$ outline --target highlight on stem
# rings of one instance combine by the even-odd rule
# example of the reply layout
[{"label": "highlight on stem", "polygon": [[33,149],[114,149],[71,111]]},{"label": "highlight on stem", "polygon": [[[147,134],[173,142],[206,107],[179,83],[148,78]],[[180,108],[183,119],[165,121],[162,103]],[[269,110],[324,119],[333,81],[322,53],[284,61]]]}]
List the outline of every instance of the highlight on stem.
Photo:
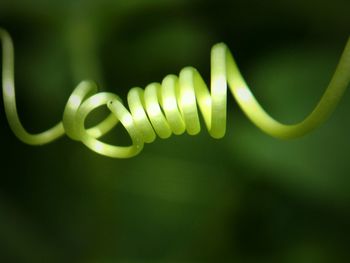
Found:
[{"label": "highlight on stem", "polygon": [[[41,133],[35,134],[28,133],[21,122],[17,111],[14,78],[14,49],[11,37],[5,30],[0,29],[0,37],[2,44],[2,88],[5,111],[9,125],[16,136],[25,143],[33,145],[42,145],[53,141],[65,134],[74,140],[80,141],[92,150],[103,155],[116,158],[127,158],[137,155],[142,149],[145,143],[152,143],[156,137],[167,138],[174,134],[178,135],[186,132],[193,136],[201,131],[198,111],[200,111],[210,135],[216,138],[224,137],[226,126],[226,115],[227,93],[228,88],[244,113],[254,124],[264,132],[276,138],[288,139],[303,136],[319,126],[328,118],[335,108],[350,83],[350,37],[347,43],[331,80],[327,88],[312,112],[303,120],[297,124],[287,125],[279,122],[270,116],[261,106],[255,98],[241,74],[237,65],[227,46],[222,43],[214,45],[211,51],[211,72],[210,91],[200,74],[195,68],[187,67],[181,70],[178,76],[174,75],[168,75],[159,83],[151,83],[144,89],[137,87],[130,89],[127,96],[128,108],[116,94],[108,92],[98,92],[94,82],[86,80],[82,81],[73,91],[66,104],[63,114],[62,120],[53,127]],[[118,146],[105,143],[99,139],[114,128],[119,122],[124,126],[130,136],[132,142],[131,146]],[[85,120],[92,111],[103,105],[107,106],[112,113],[93,128],[85,128]]]}]

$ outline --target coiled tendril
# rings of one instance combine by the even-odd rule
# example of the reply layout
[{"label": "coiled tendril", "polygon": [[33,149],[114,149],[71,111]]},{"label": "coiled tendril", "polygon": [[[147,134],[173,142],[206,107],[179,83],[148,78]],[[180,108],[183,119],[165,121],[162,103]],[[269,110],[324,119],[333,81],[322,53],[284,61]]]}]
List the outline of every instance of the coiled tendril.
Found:
[{"label": "coiled tendril", "polygon": [[[350,39],[349,39],[328,87],[313,111],[300,123],[293,125],[286,125],[279,122],[268,115],[256,100],[244,80],[230,52],[225,44],[221,43],[215,45],[211,52],[211,74],[210,93],[202,78],[195,68],[187,67],[181,70],[179,76],[171,75],[166,76],[161,83],[151,83],[144,90],[140,88],[132,88],[129,92],[127,98],[129,111],[123,104],[120,98],[115,94],[107,92],[98,92],[95,83],[88,81],[83,81],[72,92],[65,107],[62,121],[47,131],[37,134],[31,134],[26,131],[19,120],[16,104],[14,81],[14,53],[12,40],[5,30],[0,29],[0,35],[3,51],[3,70],[2,75],[3,95],[5,110],[10,127],[18,138],[27,144],[40,145],[48,143],[66,134],[71,138],[82,142],[93,151],[106,156],[118,158],[126,158],[134,156],[142,150],[144,142],[149,143],[156,139],[156,135],[162,138],[168,138],[172,133],[177,134],[188,133],[195,136],[200,130],[197,104],[210,134],[215,138],[220,138],[224,136],[226,125],[226,111],[227,83],[235,99],[248,118],[259,128],[269,135],[279,138],[294,138],[304,135],[315,128],[327,119],[336,106],[350,82]],[[98,139],[117,125],[119,120],[131,136],[132,146],[117,146],[104,143]],[[87,116],[95,109],[106,104],[112,113],[97,125],[86,130],[84,123]]]}]

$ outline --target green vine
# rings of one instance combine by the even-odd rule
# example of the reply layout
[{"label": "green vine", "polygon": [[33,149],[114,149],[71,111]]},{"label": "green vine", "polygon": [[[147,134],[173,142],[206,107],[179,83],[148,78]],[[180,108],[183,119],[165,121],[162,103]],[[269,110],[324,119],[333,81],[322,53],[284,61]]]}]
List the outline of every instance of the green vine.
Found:
[{"label": "green vine", "polygon": [[[129,92],[127,98],[129,110],[124,106],[121,100],[116,94],[107,92],[98,92],[95,84],[90,81],[82,81],[72,92],[65,107],[62,121],[46,131],[38,134],[29,134],[22,125],[17,112],[14,79],[14,49],[10,35],[4,30],[0,28],[0,37],[2,42],[3,58],[2,86],[5,111],[10,126],[15,135],[25,143],[33,145],[40,145],[48,143],[66,134],[71,138],[82,142],[93,151],[106,156],[118,158],[126,158],[134,156],[142,150],[144,143],[151,143],[156,137],[167,138],[173,133],[178,135],[186,132],[192,136],[200,132],[200,125],[197,104],[210,134],[215,138],[220,138],[224,136],[226,127],[226,114],[227,84],[238,104],[249,119],[259,128],[271,136],[284,139],[294,138],[302,136],[319,126],[330,116],[344,93],[350,81],[350,38],[348,41],[330,83],[313,111],[300,123],[292,125],[285,125],[272,118],[260,105],[256,100],[242,76],[230,52],[225,44],[221,43],[214,46],[211,52],[211,75],[210,92],[201,76],[195,68],[187,67],[180,71],[179,76],[169,75],[164,78],[161,83],[151,83],[144,90],[140,88],[132,88]],[[132,146],[116,146],[98,140],[116,126],[120,121],[132,139]],[[87,116],[95,109],[106,104],[111,112],[109,116],[94,127],[86,129],[84,124]]]}]

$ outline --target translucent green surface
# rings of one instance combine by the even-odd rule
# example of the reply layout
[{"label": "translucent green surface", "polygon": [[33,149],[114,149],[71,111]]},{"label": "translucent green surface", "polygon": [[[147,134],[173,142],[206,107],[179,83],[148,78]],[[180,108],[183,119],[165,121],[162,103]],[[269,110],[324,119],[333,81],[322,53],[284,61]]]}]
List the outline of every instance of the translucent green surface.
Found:
[{"label": "translucent green surface", "polygon": [[[230,52],[225,44],[221,43],[214,46],[211,53],[211,80],[210,91],[198,71],[190,66],[181,70],[179,76],[171,75],[166,76],[161,83],[151,83],[144,90],[137,87],[130,89],[127,98],[129,107],[127,109],[116,94],[107,92],[98,92],[94,83],[90,81],[82,81],[73,91],[66,105],[63,116],[63,120],[47,131],[37,134],[29,134],[22,125],[17,112],[14,79],[14,50],[12,40],[7,32],[0,29],[3,52],[3,95],[6,115],[11,128],[17,137],[24,142],[33,145],[41,145],[52,141],[65,134],[71,138],[82,142],[93,151],[106,156],[118,158],[126,158],[134,156],[142,150],[143,144],[152,142],[156,137],[166,138],[173,134],[181,134],[186,131],[189,135],[194,135],[200,132],[199,109],[202,115],[209,133],[215,138],[220,138],[225,134],[226,122],[227,83],[232,94],[239,105],[248,118],[258,127],[266,133],[277,138],[294,138],[304,135],[324,122],[334,109],[345,91],[350,81],[350,39],[348,42],[331,81],[319,102],[309,116],[299,123],[294,125],[286,125],[277,121],[267,114],[254,97],[243,78]],[[97,140],[116,126],[119,122],[124,126],[132,140],[132,146],[116,146]],[[109,116],[94,127],[85,129],[85,119],[95,109],[106,104],[111,112]]]}]

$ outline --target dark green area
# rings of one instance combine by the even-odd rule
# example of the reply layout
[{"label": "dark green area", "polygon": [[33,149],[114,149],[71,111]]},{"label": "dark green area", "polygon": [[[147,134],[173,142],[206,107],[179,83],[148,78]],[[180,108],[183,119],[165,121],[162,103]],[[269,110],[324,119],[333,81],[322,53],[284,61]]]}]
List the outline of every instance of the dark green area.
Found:
[{"label": "dark green area", "polygon": [[[144,148],[139,156],[126,160],[111,159],[95,154],[79,143],[63,138],[49,145],[34,147],[23,144],[15,138],[8,126],[1,103],[0,110],[1,162],[0,181],[0,262],[135,263],[200,263],[204,262],[271,263],[307,263],[350,262],[350,182],[349,171],[350,97],[347,93],[331,119],[319,129],[306,137],[291,141],[280,141],[263,134],[246,119],[230,96],[227,133],[222,140],[212,139],[204,129],[198,136],[174,136],[167,140],[160,139]],[[0,26],[6,28],[14,39],[16,58],[16,80],[19,112],[25,127],[32,132],[42,131],[61,119],[65,103],[74,87],[82,80],[87,78],[97,81],[102,90],[114,92],[124,98],[131,87],[143,87],[189,65],[196,67],[206,80],[210,79],[210,49],[216,42],[224,42],[229,46],[253,91],[266,109],[279,119],[289,123],[301,120],[313,107],[326,87],[349,34],[350,16],[350,3],[346,0],[322,1],[222,1],[149,0],[111,1],[26,1],[12,0],[0,2]],[[118,130],[108,139],[122,144],[127,140],[124,133]]]}]

